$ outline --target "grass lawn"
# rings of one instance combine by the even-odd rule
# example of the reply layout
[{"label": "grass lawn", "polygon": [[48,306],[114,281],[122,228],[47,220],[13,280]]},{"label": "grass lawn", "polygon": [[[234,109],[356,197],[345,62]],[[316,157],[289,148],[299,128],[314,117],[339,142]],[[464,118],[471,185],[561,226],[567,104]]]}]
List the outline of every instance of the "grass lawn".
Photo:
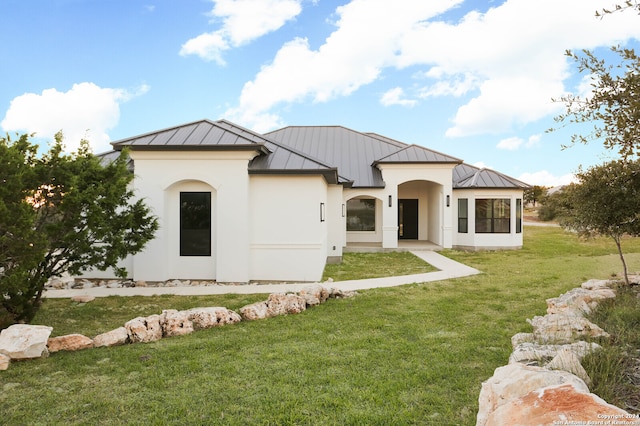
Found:
[{"label": "grass lawn", "polygon": [[[545,313],[547,298],[555,297],[591,278],[607,278],[622,271],[613,242],[602,240],[583,242],[558,228],[525,227],[525,248],[517,251],[491,252],[462,252],[450,250],[441,253],[484,272],[480,275],[452,280],[362,291],[354,298],[330,301],[305,313],[213,329],[151,343],[55,354],[48,358],[12,364],[8,371],[0,372],[1,424],[142,424],[307,425],[475,424],[480,386],[499,366],[506,364],[511,351],[510,338],[514,333],[531,330],[525,319]],[[47,300],[34,323],[54,326],[54,336],[75,332],[90,336],[122,325],[126,320],[170,308],[181,309],[199,306],[224,306],[233,309],[266,297],[262,295],[229,295],[200,297],[110,297],[82,305],[65,300]],[[640,239],[624,242],[630,271],[640,269]],[[368,269],[387,266],[374,260]]]}]

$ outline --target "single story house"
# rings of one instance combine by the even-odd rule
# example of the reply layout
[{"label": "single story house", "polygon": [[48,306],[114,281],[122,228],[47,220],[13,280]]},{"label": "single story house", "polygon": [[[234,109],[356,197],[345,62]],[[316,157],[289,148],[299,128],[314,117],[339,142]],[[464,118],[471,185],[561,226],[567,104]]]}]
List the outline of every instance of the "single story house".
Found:
[{"label": "single story house", "polygon": [[114,151],[104,155],[108,158],[127,146],[135,175],[133,183],[137,195],[145,200],[159,220],[159,231],[142,252],[130,257],[124,264],[134,280],[161,281],[172,279],[215,280],[219,282],[282,281],[318,281],[327,262],[340,262],[344,250],[354,245],[395,249],[407,242],[427,242],[443,248],[480,249],[517,249],[523,244],[522,208],[523,192],[529,185],[497,172],[465,164],[462,160],[418,145],[410,145],[373,133],[363,133],[339,126],[291,126],[264,134],[257,133],[224,120],[201,120],[113,142]]}]

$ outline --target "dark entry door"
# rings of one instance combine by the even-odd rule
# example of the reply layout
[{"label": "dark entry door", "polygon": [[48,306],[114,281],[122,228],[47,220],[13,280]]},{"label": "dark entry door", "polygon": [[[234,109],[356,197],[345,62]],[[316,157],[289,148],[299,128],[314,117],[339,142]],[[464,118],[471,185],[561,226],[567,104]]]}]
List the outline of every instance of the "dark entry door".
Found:
[{"label": "dark entry door", "polygon": [[398,199],[398,239],[411,239],[418,240],[418,199]]}]

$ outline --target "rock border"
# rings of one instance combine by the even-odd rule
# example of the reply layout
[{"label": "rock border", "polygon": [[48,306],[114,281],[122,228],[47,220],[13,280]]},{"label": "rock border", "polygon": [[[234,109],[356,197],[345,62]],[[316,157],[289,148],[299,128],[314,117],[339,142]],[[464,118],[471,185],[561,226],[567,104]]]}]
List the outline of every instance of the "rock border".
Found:
[{"label": "rock border", "polygon": [[[329,299],[352,297],[356,295],[356,291],[344,291],[334,288],[328,288],[320,284],[312,284],[295,293],[271,293],[267,300],[247,305],[239,309],[239,313],[224,307],[212,307],[194,308],[182,311],[171,309],[164,310],[159,314],[131,319],[122,326],[96,336],[92,339],[80,334],[73,334],[49,338],[53,328],[40,325],[14,324],[0,332],[0,370],[7,370],[12,361],[40,358],[59,351],[74,351],[100,347],[107,347],[127,344],[152,342],[168,337],[184,335],[200,330],[248,321],[270,318],[275,316],[301,313],[309,307],[320,305]],[[80,303],[89,303],[93,297],[77,296],[74,300]]]},{"label": "rock border", "polygon": [[617,424],[631,424],[640,425],[640,418],[608,403],[589,391],[591,380],[581,364],[582,359],[588,354],[601,349],[600,345],[589,340],[610,337],[607,332],[584,317],[593,311],[601,301],[616,297],[615,288],[620,281],[606,280],[590,280],[556,298],[547,299],[547,314],[526,320],[533,328],[533,333],[518,333],[511,338],[513,351],[509,358],[508,365],[497,368],[492,377],[482,383],[476,426],[510,425],[569,424],[610,424],[614,421],[627,422]]}]

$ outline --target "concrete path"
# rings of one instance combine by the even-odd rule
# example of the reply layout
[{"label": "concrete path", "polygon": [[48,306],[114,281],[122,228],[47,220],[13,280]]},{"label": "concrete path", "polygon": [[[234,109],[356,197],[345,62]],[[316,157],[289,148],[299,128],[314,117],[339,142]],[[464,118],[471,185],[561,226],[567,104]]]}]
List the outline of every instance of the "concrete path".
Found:
[{"label": "concrete path", "polygon": [[[46,290],[43,296],[47,298],[68,298],[80,295],[90,295],[95,297],[120,296],[145,296],[169,294],[176,295],[206,295],[234,293],[239,294],[266,294],[284,292],[297,292],[310,284],[302,283],[300,284],[258,284],[236,285],[190,286],[166,287],[142,287],[114,288],[96,287],[88,289],[58,290]],[[420,274],[369,279],[331,282],[330,286],[345,291],[398,286],[406,284],[436,281],[462,277],[478,274],[480,271],[459,263],[441,255],[434,251],[410,251],[412,253],[438,269],[438,271]]]}]

